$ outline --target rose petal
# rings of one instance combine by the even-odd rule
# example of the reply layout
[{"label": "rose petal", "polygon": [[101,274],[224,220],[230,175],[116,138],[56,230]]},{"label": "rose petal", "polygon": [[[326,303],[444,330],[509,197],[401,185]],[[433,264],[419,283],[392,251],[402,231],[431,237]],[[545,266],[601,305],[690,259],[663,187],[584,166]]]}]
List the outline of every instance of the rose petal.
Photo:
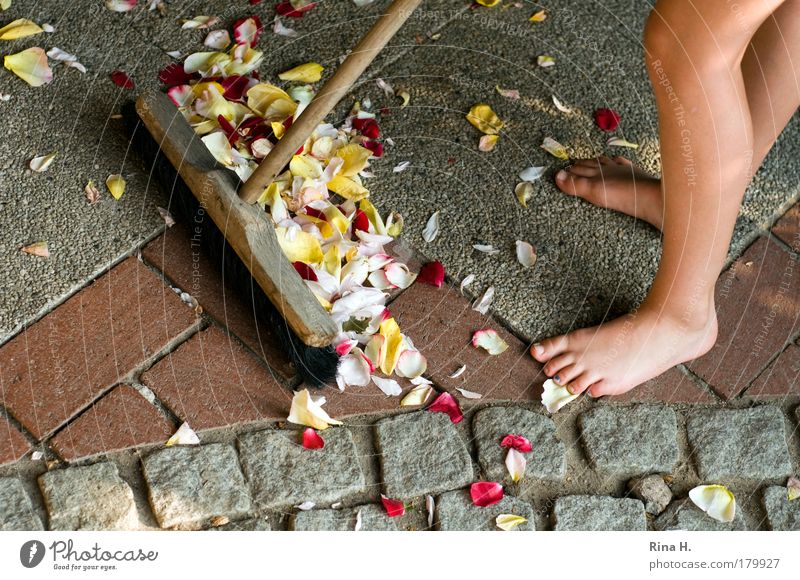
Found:
[{"label": "rose petal", "polygon": [[396,262],[387,265],[384,270],[386,275],[387,280],[397,288],[404,289],[408,288],[413,283],[417,276],[416,274],[411,273],[405,264],[397,263]]},{"label": "rose petal", "polygon": [[449,378],[456,378],[462,375],[465,371],[467,367],[467,365],[463,365],[460,367],[454,372],[450,375],[449,374]]},{"label": "rose petal", "polygon": [[204,41],[205,46],[218,50],[223,50],[229,46],[231,42],[230,35],[227,30],[216,30],[209,32]]},{"label": "rose petal", "polygon": [[519,175],[520,179],[525,182],[533,182],[541,178],[544,174],[548,167],[545,166],[531,166],[522,171]]},{"label": "rose petal", "polygon": [[493,150],[499,139],[499,135],[483,135],[479,141],[479,151],[484,152],[489,152]]},{"label": "rose petal", "polygon": [[554,413],[575,399],[580,395],[570,393],[566,386],[560,385],[550,378],[544,382],[542,395],[541,397],[542,403],[546,408],[549,413]]},{"label": "rose petal", "polygon": [[308,83],[314,83],[320,81],[324,67],[323,67],[317,63],[309,62],[298,66],[279,74],[278,76],[281,80]]},{"label": "rose petal", "polygon": [[483,295],[472,304],[472,309],[484,315],[486,315],[492,303],[494,298],[495,290],[493,286],[488,287]]},{"label": "rose petal", "polygon": [[542,10],[535,13],[531,16],[529,17],[529,21],[532,22],[541,22],[545,20],[546,18],[546,10]]},{"label": "rose petal", "polygon": [[37,172],[42,172],[47,171],[57,154],[57,152],[53,152],[47,155],[35,157],[29,161],[29,167],[32,171]]},{"label": "rose petal", "polygon": [[306,501],[294,507],[302,511],[308,511],[313,509],[316,505],[316,503],[312,501]]},{"label": "rose petal", "polygon": [[365,386],[369,384],[372,369],[368,361],[362,356],[361,351],[353,348],[353,352],[341,357],[338,364],[336,378],[338,387],[342,390],[347,386]]},{"label": "rose petal", "polygon": [[473,106],[470,110],[466,117],[471,124],[486,135],[498,135],[504,124],[494,112],[488,104],[481,103]]},{"label": "rose petal", "polygon": [[471,284],[475,279],[475,275],[473,274],[469,274],[464,278],[460,284],[460,290],[462,294],[465,287]]},{"label": "rose petal", "polygon": [[550,137],[545,137],[541,146],[542,150],[543,149],[555,157],[560,159],[565,160],[569,159],[569,155],[565,147]]},{"label": "rose petal", "polygon": [[399,357],[395,370],[398,376],[411,379],[415,378],[423,374],[427,369],[427,359],[418,351],[409,349],[402,352]]},{"label": "rose petal", "polygon": [[181,28],[185,30],[190,29],[206,29],[218,23],[219,22],[219,18],[215,16],[199,15],[191,19],[184,20]]},{"label": "rose petal", "polygon": [[530,268],[535,265],[537,257],[535,250],[532,245],[527,242],[521,241],[516,241],[516,256],[519,263],[526,268]]},{"label": "rose petal", "polygon": [[198,436],[191,428],[187,422],[183,422],[178,429],[168,440],[165,444],[166,447],[177,445],[199,445],[201,442]]},{"label": "rose petal", "polygon": [[50,254],[48,246],[48,242],[44,241],[40,241],[20,248],[21,252],[25,253],[39,257],[48,258]]},{"label": "rose petal", "polygon": [[522,516],[511,514],[501,514],[496,517],[495,521],[498,528],[504,531],[510,531],[522,524],[527,522],[528,520]]},{"label": "rose petal", "polygon": [[256,44],[263,29],[260,18],[255,15],[242,19],[236,21],[233,28],[234,36],[235,41],[240,44],[248,44],[253,47]]},{"label": "rose petal", "polygon": [[504,496],[503,486],[496,482],[481,481],[473,483],[470,487],[470,494],[474,505],[481,507],[486,507],[500,502]]},{"label": "rose petal", "polygon": [[128,89],[133,89],[135,86],[133,79],[129,75],[123,71],[119,70],[116,70],[111,73],[111,78],[115,85],[121,88]]},{"label": "rose petal", "polygon": [[137,0],[105,0],[105,4],[106,8],[112,11],[119,12],[127,12],[133,9],[137,5]]},{"label": "rose petal", "polygon": [[489,244],[473,244],[473,248],[483,253],[491,255],[497,254],[500,250],[497,249],[493,246]]},{"label": "rose petal", "polygon": [[126,181],[121,175],[117,174],[109,175],[106,181],[106,185],[109,191],[116,200],[119,200],[123,195],[125,191],[126,187]]},{"label": "rose petal", "polygon": [[301,6],[296,7],[291,1],[281,1],[276,6],[276,11],[279,15],[294,18],[302,18],[306,13],[314,8],[316,4],[313,2],[304,4]]},{"label": "rose petal", "polygon": [[340,357],[343,357],[350,353],[353,349],[359,343],[355,340],[351,339],[347,339],[337,344],[335,347],[336,354]]},{"label": "rose petal", "polygon": [[276,17],[273,23],[273,32],[278,35],[286,37],[294,37],[298,35],[297,31],[284,25],[278,17]]},{"label": "rose petal", "polygon": [[505,448],[514,449],[524,453],[532,452],[532,444],[526,437],[516,434],[508,434],[501,440],[500,447]]},{"label": "rose petal", "polygon": [[100,198],[100,192],[96,186],[93,180],[89,180],[86,185],[84,189],[85,196],[89,204],[93,204],[98,202]]},{"label": "rose petal", "polygon": [[611,109],[605,108],[601,108],[594,111],[594,119],[598,127],[602,130],[608,132],[612,132],[616,130],[620,122],[620,115]]},{"label": "rose petal", "polygon": [[383,360],[380,366],[381,370],[385,375],[389,376],[393,373],[401,352],[400,350],[403,340],[399,327],[394,318],[389,318],[381,323],[379,329],[380,335],[384,337],[385,341],[383,345]]},{"label": "rose petal", "polygon": [[608,140],[607,142],[607,146],[613,146],[624,147],[634,149],[638,149],[639,145],[626,140],[622,138],[615,137]]},{"label": "rose petal", "polygon": [[461,388],[455,388],[464,398],[469,399],[481,399],[483,395],[479,393],[471,391]]},{"label": "rose petal", "polygon": [[424,241],[429,243],[433,241],[437,236],[439,232],[440,225],[439,224],[439,212],[437,211],[432,214],[423,230],[422,235]]},{"label": "rose petal", "polygon": [[483,348],[491,355],[498,355],[502,353],[508,348],[508,344],[492,329],[477,330],[473,335],[472,342],[473,346],[477,348]]},{"label": "rose petal", "polygon": [[442,412],[447,414],[450,418],[451,422],[455,424],[461,422],[463,419],[463,414],[457,401],[452,395],[446,392],[442,392],[427,408],[427,410],[433,412]]},{"label": "rose petal", "polygon": [[554,94],[552,97],[553,105],[560,111],[566,113],[571,113],[572,111],[573,110],[568,107],[566,107]]},{"label": "rose petal", "polygon": [[164,221],[167,228],[170,228],[176,224],[175,220],[171,213],[166,209],[161,207],[157,207],[159,214]]},{"label": "rose petal", "polygon": [[787,495],[789,501],[793,501],[800,497],[800,480],[793,476],[788,479],[786,487],[787,487]]},{"label": "rose petal", "polygon": [[49,58],[64,63],[65,65],[75,69],[82,73],[86,73],[86,69],[84,65],[77,60],[77,56],[66,52],[57,47],[53,47],[46,53]]},{"label": "rose petal", "polygon": [[406,107],[409,103],[411,97],[408,91],[404,90],[401,90],[397,92],[397,96],[402,100],[400,107],[401,109]]},{"label": "rose petal", "polygon": [[402,389],[397,381],[373,375],[372,380],[385,395],[390,396],[398,396],[402,394]]},{"label": "rose petal", "polygon": [[321,263],[324,257],[319,241],[312,235],[302,230],[290,231],[284,227],[277,227],[275,231],[278,242],[290,262],[295,262],[299,261],[309,264],[317,264]]},{"label": "rose petal", "polygon": [[48,64],[47,57],[44,50],[38,47],[32,47],[12,55],[6,55],[4,58],[4,66],[30,85],[36,87],[52,82],[53,77],[52,72]]},{"label": "rose petal", "polygon": [[547,68],[555,66],[555,59],[548,55],[541,55],[537,57],[537,65],[542,68]]},{"label": "rose petal", "polygon": [[534,187],[532,183],[528,182],[522,182],[517,184],[515,188],[515,194],[519,202],[523,207],[527,207],[527,203],[531,198],[533,194]]},{"label": "rose petal", "polygon": [[433,527],[435,516],[435,498],[431,495],[427,495],[426,500],[427,520],[429,528]]},{"label": "rose petal", "polygon": [[514,100],[520,100],[520,94],[518,90],[514,89],[503,89],[498,86],[494,87],[498,93],[502,96]]},{"label": "rose petal", "polygon": [[302,444],[304,448],[309,449],[320,449],[324,448],[325,443],[323,438],[312,428],[308,427],[303,431],[302,440]]},{"label": "rose petal", "polygon": [[696,506],[706,513],[713,519],[720,522],[727,523],[734,521],[736,509],[736,504],[734,495],[724,485],[702,485],[696,487],[689,491],[689,497]]},{"label": "rose petal", "polygon": [[420,406],[425,404],[430,397],[433,391],[432,387],[428,384],[422,384],[414,387],[400,402],[400,406]]},{"label": "rose petal", "polygon": [[19,39],[39,34],[44,30],[31,20],[22,18],[13,21],[0,29],[0,40],[12,40]]},{"label": "rose petal", "polygon": [[295,391],[292,401],[289,415],[287,419],[290,422],[311,427],[315,429],[322,430],[326,429],[332,425],[342,425],[342,422],[333,419],[321,408],[324,403],[324,397],[314,402],[307,388],[299,391]]},{"label": "rose petal", "polygon": [[394,88],[382,78],[377,78],[376,81],[377,86],[382,90],[387,97],[394,97],[395,93]]},{"label": "rose petal", "polygon": [[384,508],[386,512],[389,517],[397,517],[401,516],[405,514],[405,507],[403,502],[398,500],[391,499],[382,494],[381,495],[381,500]]},{"label": "rose petal", "polygon": [[524,477],[526,465],[526,459],[524,455],[514,448],[510,448],[506,457],[505,464],[513,482],[518,482]]}]

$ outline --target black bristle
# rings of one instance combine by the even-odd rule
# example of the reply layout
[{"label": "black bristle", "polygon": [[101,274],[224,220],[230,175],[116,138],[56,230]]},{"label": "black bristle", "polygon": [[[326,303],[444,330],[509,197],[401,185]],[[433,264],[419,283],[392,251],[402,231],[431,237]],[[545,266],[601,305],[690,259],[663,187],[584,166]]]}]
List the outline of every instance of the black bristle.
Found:
[{"label": "black bristle", "polygon": [[247,300],[258,319],[276,332],[279,341],[306,384],[320,388],[334,381],[338,363],[338,356],[332,347],[309,347],[296,336],[280,313],[262,291],[247,269],[227,242],[221,232],[204,211],[200,211],[200,204],[185,184],[138,117],[133,102],[123,106],[123,116],[129,131],[132,143],[141,156],[152,178],[157,180],[169,193],[168,209],[179,222],[191,224],[193,240],[199,238],[203,250],[213,262],[219,265],[226,279],[231,281],[236,291]]}]

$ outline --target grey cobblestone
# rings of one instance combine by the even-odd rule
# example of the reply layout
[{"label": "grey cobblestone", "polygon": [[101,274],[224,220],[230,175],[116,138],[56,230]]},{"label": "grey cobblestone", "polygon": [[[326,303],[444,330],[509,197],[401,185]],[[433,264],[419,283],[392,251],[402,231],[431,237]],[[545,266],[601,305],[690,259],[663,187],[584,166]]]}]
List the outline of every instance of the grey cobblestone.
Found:
[{"label": "grey cobblestone", "polygon": [[44,498],[49,518],[49,530],[130,530],[139,528],[139,521],[132,490],[119,475],[116,465],[106,462],[82,467],[74,467],[47,472],[39,477],[38,482]]},{"label": "grey cobblestone", "polygon": [[579,418],[582,445],[590,461],[599,471],[620,476],[628,476],[652,473],[669,473],[678,461],[677,430],[677,419],[674,411],[668,407],[649,405],[636,405],[625,407],[602,406],[581,414]]},{"label": "grey cobblestone", "polygon": [[184,527],[194,527],[202,525],[215,516],[242,517],[251,510],[251,503],[234,448],[224,444],[211,444],[198,447],[172,447],[152,453],[143,460],[144,475],[149,488],[150,504],[161,528]]},{"label": "grey cobblestone", "polygon": [[212,531],[272,531],[272,527],[269,521],[264,518],[251,518],[243,520],[234,521],[224,525],[212,528],[209,529]]},{"label": "grey cobblestone", "polygon": [[695,463],[701,478],[705,480],[721,480],[727,478],[740,478],[757,480],[783,478],[791,473],[791,464],[787,447],[783,415],[779,409],[771,406],[762,406],[753,408],[730,410],[722,409],[694,410],[687,420],[687,432]]},{"label": "grey cobblestone", "polygon": [[740,506],[737,505],[737,511],[733,521],[729,523],[719,522],[715,520],[694,505],[689,498],[673,501],[667,508],[662,515],[655,520],[654,524],[655,530],[664,531],[684,530],[691,531],[740,531],[747,530],[747,525]]},{"label": "grey cobblestone", "polygon": [[553,510],[553,519],[554,529],[558,531],[580,530],[585,531],[609,531],[646,530],[646,521],[644,507],[641,501],[630,498],[616,498],[604,496],[575,495],[562,497],[557,499]]},{"label": "grey cobblestone", "polygon": [[767,519],[770,529],[782,531],[800,531],[800,498],[789,502],[786,488],[779,486],[768,486],[763,493],[763,502],[767,515]]},{"label": "grey cobblestone", "polygon": [[496,524],[496,517],[501,514],[512,514],[524,517],[529,520],[519,526],[514,530],[527,531],[535,529],[535,520],[533,507],[529,503],[507,495],[499,503],[485,507],[479,507],[474,505],[467,490],[458,490],[445,493],[436,498],[436,518],[437,528],[441,531],[501,531]]},{"label": "grey cobblestone", "polygon": [[43,530],[42,522],[33,507],[29,497],[20,481],[12,476],[5,478],[0,478],[0,531],[6,531]]},{"label": "grey cobblestone", "polygon": [[295,514],[290,518],[289,529],[296,531],[354,531],[359,511],[361,512],[361,531],[397,531],[398,529],[393,518],[388,517],[382,507],[374,504],[369,504],[352,508],[340,509],[330,509],[302,511]]},{"label": "grey cobblestone", "polygon": [[376,439],[379,450],[384,489],[388,497],[405,499],[462,487],[474,481],[474,470],[469,453],[455,426],[445,414],[421,411],[381,420],[376,425]]},{"label": "grey cobblestone", "polygon": [[660,475],[652,475],[633,480],[628,485],[633,495],[644,502],[646,512],[655,515],[661,514],[671,501],[673,496],[669,487]]},{"label": "grey cobblestone", "polygon": [[326,447],[319,450],[311,450],[301,447],[298,431],[276,431],[268,430],[242,435],[239,440],[242,462],[252,493],[256,508],[283,508],[309,501],[319,504],[334,503],[366,490],[365,477],[361,469],[356,448],[350,431],[345,428],[333,428],[322,432]]},{"label": "grey cobblestone", "polygon": [[499,445],[504,435],[513,434],[522,435],[529,439],[534,450],[524,455],[527,459],[524,482],[532,478],[556,481],[563,481],[566,471],[566,458],[564,446],[557,438],[554,422],[549,418],[525,409],[510,407],[495,407],[478,411],[473,420],[473,434],[476,444],[479,464],[486,478],[492,480],[510,482],[510,477],[505,466],[505,458],[508,451]]}]

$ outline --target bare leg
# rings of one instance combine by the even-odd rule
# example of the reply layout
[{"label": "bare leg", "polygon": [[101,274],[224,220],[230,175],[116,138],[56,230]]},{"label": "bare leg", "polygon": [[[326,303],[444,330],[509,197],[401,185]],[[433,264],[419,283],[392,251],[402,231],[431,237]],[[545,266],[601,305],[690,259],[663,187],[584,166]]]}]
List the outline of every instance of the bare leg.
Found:
[{"label": "bare leg", "polygon": [[645,42],[648,71],[655,93],[658,110],[662,161],[663,249],[659,269],[648,296],[637,311],[603,325],[552,338],[532,347],[532,355],[545,365],[545,373],[579,393],[589,388],[592,396],[622,393],[678,364],[705,354],[715,342],[717,327],[713,304],[714,285],[724,262],[741,200],[751,176],[754,157],[753,127],[740,64],[755,30],[779,7],[782,0],[767,0],[737,4],[734,11],[726,0],[708,0],[700,4],[689,0],[659,0],[646,26]]},{"label": "bare leg", "polygon": [[[759,27],[748,48],[741,65],[753,127],[753,168],[757,169],[800,103],[800,0],[787,0]],[[556,175],[556,185],[567,194],[580,197],[595,205],[622,212],[646,221],[658,229],[662,228],[663,204],[659,179],[651,176],[634,167],[630,161],[622,157],[579,160]]]}]

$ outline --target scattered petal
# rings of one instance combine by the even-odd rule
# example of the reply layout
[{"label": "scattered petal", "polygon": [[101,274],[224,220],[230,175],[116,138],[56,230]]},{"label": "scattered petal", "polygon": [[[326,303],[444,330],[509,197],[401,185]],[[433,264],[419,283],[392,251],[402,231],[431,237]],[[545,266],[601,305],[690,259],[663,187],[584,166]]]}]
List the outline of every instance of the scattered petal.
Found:
[{"label": "scattered petal", "polygon": [[12,40],[19,39],[39,34],[43,32],[43,29],[34,22],[28,19],[16,19],[0,29],[0,40]]},{"label": "scattered petal", "polygon": [[411,379],[421,376],[427,369],[427,361],[425,356],[418,351],[409,349],[401,353],[395,370],[398,376]]},{"label": "scattered petal", "polygon": [[40,241],[20,248],[22,252],[39,257],[48,258],[50,254],[48,246],[48,242],[44,241]]},{"label": "scattered petal", "polygon": [[615,146],[636,149],[640,146],[639,145],[626,140],[622,138],[615,137],[607,140],[607,146]]},{"label": "scattered petal", "polygon": [[29,161],[29,167],[32,171],[37,172],[42,172],[47,171],[57,154],[57,152],[53,152],[47,155],[35,157]]},{"label": "scattered petal", "polygon": [[518,100],[521,98],[518,90],[514,89],[503,89],[498,86],[494,87],[498,93],[502,96],[514,100]]},{"label": "scattered petal", "polygon": [[527,453],[532,451],[532,444],[526,437],[516,434],[507,434],[501,441],[500,446],[503,448],[514,449],[520,452]]},{"label": "scattered petal", "polygon": [[184,20],[181,28],[185,30],[190,29],[206,29],[213,26],[219,22],[219,18],[214,16],[200,15],[190,19]]},{"label": "scattered petal", "polygon": [[457,401],[450,393],[442,392],[427,409],[428,411],[435,412],[442,412],[448,415],[452,423],[457,424],[463,420],[463,414]]},{"label": "scattered petal", "polygon": [[200,445],[200,440],[196,433],[192,429],[187,422],[183,422],[175,433],[168,440],[165,444],[166,447],[177,445]]},{"label": "scattered petal", "polygon": [[279,36],[290,37],[294,37],[298,35],[297,31],[284,25],[278,17],[276,17],[273,23],[273,32]]},{"label": "scattered petal", "polygon": [[397,517],[405,515],[405,507],[403,501],[391,499],[382,494],[381,495],[381,500],[384,508],[386,512],[389,517]]},{"label": "scattered petal", "polygon": [[176,222],[175,222],[174,218],[171,214],[167,209],[160,207],[156,207],[161,217],[164,221],[167,228],[174,226]]},{"label": "scattered petal", "polygon": [[395,93],[394,88],[382,78],[377,78],[376,81],[377,86],[382,90],[387,97],[394,97]]},{"label": "scattered petal", "polygon": [[541,22],[545,20],[547,15],[545,10],[542,10],[535,13],[531,16],[529,17],[529,21],[534,22]]},{"label": "scattered petal", "polygon": [[86,73],[86,69],[84,65],[77,60],[77,56],[66,52],[57,47],[53,47],[46,53],[49,58],[62,62],[66,65],[77,70],[82,73]]},{"label": "scattered petal", "polygon": [[522,524],[527,522],[528,520],[522,516],[511,514],[501,514],[496,517],[495,521],[498,528],[504,531],[510,531]]},{"label": "scattered petal", "polygon": [[560,111],[566,113],[571,113],[572,109],[566,106],[554,95],[552,97],[553,105]]},{"label": "scattered petal", "polygon": [[702,485],[696,487],[689,491],[689,497],[696,506],[706,513],[713,519],[720,522],[727,523],[734,521],[736,509],[736,504],[734,495],[729,489],[722,485]]},{"label": "scattered petal", "polygon": [[120,70],[116,70],[111,73],[111,79],[118,87],[126,89],[133,89],[135,85],[133,79],[125,72]]},{"label": "scattered petal", "polygon": [[109,191],[114,198],[118,200],[122,197],[125,191],[126,187],[126,181],[121,175],[117,174],[109,175],[106,181],[106,185]]},{"label": "scattered petal", "polygon": [[568,390],[566,386],[560,385],[552,379],[549,379],[544,382],[542,395],[541,397],[542,403],[546,408],[549,413],[554,413],[578,397],[578,394],[573,394]]},{"label": "scattered petal", "polygon": [[431,495],[427,495],[426,498],[427,520],[429,528],[432,528],[434,523],[435,505],[435,498]]},{"label": "scattered petal", "polygon": [[544,174],[547,169],[547,166],[531,166],[522,171],[519,175],[519,178],[524,182],[533,182],[541,178]]},{"label": "scattered petal", "polygon": [[800,481],[798,478],[791,476],[788,480],[786,485],[787,489],[788,500],[793,501],[800,497]]},{"label": "scattered petal", "polygon": [[404,171],[410,167],[412,162],[408,161],[403,161],[396,165],[393,169],[393,173],[399,173]]},{"label": "scattered petal", "polygon": [[516,256],[519,263],[526,268],[530,268],[534,266],[537,258],[536,251],[530,243],[522,241],[516,241]]},{"label": "scattered petal", "polygon": [[356,517],[356,521],[354,527],[354,531],[359,532],[357,531],[361,531],[362,527],[362,511],[359,509],[357,512]]},{"label": "scattered petal", "polygon": [[229,46],[231,42],[230,35],[227,30],[221,29],[223,30],[216,30],[209,32],[204,41],[205,46],[218,50],[223,50]]},{"label": "scattered petal", "polygon": [[4,58],[4,66],[31,86],[38,87],[51,82],[53,78],[52,71],[48,64],[47,57],[43,49],[36,47],[32,47],[12,55],[6,55]]},{"label": "scattered petal", "polygon": [[89,180],[87,184],[84,189],[85,196],[89,204],[93,204],[98,202],[100,198],[100,191],[96,186],[93,180]]},{"label": "scattered petal", "polygon": [[302,444],[304,448],[309,449],[320,449],[324,448],[325,443],[323,438],[311,427],[307,427],[303,432],[302,439]]},{"label": "scattered petal", "polygon": [[482,297],[475,301],[476,302],[472,305],[472,309],[484,315],[488,312],[489,308],[490,308],[494,298],[495,290],[493,286],[489,286],[484,293]]},{"label": "scattered petal", "polygon": [[370,367],[370,362],[363,357],[359,349],[353,352],[341,357],[337,369],[337,385],[343,390],[345,386],[365,386],[369,384],[371,373],[374,369]]},{"label": "scattered petal", "polygon": [[233,28],[234,38],[237,44],[247,44],[253,47],[257,42],[259,37],[263,29],[260,18],[254,15],[249,17],[242,19],[236,21]]},{"label": "scattered petal", "polygon": [[313,400],[307,388],[299,391],[295,391],[291,405],[290,413],[287,420],[292,423],[308,426],[318,430],[322,430],[326,429],[332,425],[342,425],[342,422],[333,419],[321,408],[325,401],[324,397],[316,400]]},{"label": "scattered petal", "polygon": [[474,505],[481,507],[485,507],[496,504],[502,500],[504,496],[503,486],[496,482],[480,481],[472,484],[470,488],[470,494]]},{"label": "scattered petal", "polygon": [[560,159],[565,160],[569,159],[569,155],[565,147],[550,137],[545,137],[541,146],[541,148],[545,150],[549,153],[555,157]]},{"label": "scattered petal", "polygon": [[440,226],[439,221],[439,211],[437,211],[432,214],[423,230],[422,235],[424,241],[429,243],[433,241],[438,235]]},{"label": "scattered petal", "polygon": [[294,507],[302,511],[308,511],[312,509],[316,506],[316,503],[312,501],[306,501]]},{"label": "scattered petal", "polygon": [[504,124],[494,112],[488,104],[481,103],[473,106],[470,110],[466,117],[469,122],[479,130],[485,134],[490,135],[498,135]]},{"label": "scattered petal", "polygon": [[433,391],[432,387],[428,384],[422,384],[414,387],[400,402],[400,406],[420,406],[425,404],[428,400]]},{"label": "scattered petal", "polygon": [[463,365],[460,367],[450,375],[449,376],[450,379],[456,378],[462,375],[465,371],[467,367],[467,365]]},{"label": "scattered petal", "polygon": [[106,8],[112,11],[119,12],[127,12],[133,9],[137,5],[137,0],[106,0],[105,3]]},{"label": "scattered petal", "polygon": [[506,458],[505,464],[513,482],[518,482],[524,477],[526,465],[526,459],[524,455],[514,448],[509,448]]},{"label": "scattered petal", "polygon": [[537,57],[537,63],[539,67],[543,68],[547,68],[555,66],[555,59],[548,55],[541,55]]},{"label": "scattered petal", "polygon": [[464,398],[469,399],[482,399],[482,394],[476,392],[461,388],[455,388]]},{"label": "scattered petal", "polygon": [[620,122],[620,116],[613,110],[606,108],[601,108],[594,111],[594,120],[600,129],[607,132],[612,132],[616,130]]},{"label": "scattered petal", "polygon": [[523,207],[527,207],[527,203],[532,197],[534,188],[533,183],[525,181],[518,184],[515,188],[515,194],[519,202]]},{"label": "scattered petal", "polygon": [[403,338],[398,325],[394,318],[391,317],[381,322],[379,329],[380,334],[384,339],[382,350],[382,354],[383,360],[381,361],[380,368],[385,375],[390,376],[394,371],[401,353],[401,348],[403,344]]},{"label": "scattered petal", "polygon": [[417,281],[426,284],[434,286],[438,288],[442,286],[445,278],[445,272],[443,264],[437,260],[423,265],[417,277]]},{"label": "scattered petal", "polygon": [[313,83],[319,81],[324,67],[314,62],[310,62],[293,68],[278,75],[281,80],[308,83]]},{"label": "scattered petal", "polygon": [[460,290],[462,294],[465,287],[471,284],[475,279],[475,275],[473,274],[469,274],[464,278],[460,284]]},{"label": "scattered petal", "polygon": [[498,355],[502,353],[508,348],[508,344],[492,329],[477,330],[473,335],[472,344],[475,348],[483,348],[491,355]]},{"label": "scattered petal", "polygon": [[372,380],[385,395],[390,396],[398,396],[402,394],[402,389],[397,381],[373,375]]},{"label": "scattered petal", "polygon": [[500,250],[489,244],[474,244],[473,247],[474,249],[487,254],[492,255],[496,254],[500,252]]},{"label": "scattered petal", "polygon": [[399,90],[401,91],[398,91],[397,95],[402,101],[401,105],[401,109],[406,107],[409,103],[411,97],[408,91],[404,90]]},{"label": "scattered petal", "polygon": [[479,141],[479,147],[478,147],[481,152],[489,152],[493,150],[499,139],[499,135],[483,135]]}]

